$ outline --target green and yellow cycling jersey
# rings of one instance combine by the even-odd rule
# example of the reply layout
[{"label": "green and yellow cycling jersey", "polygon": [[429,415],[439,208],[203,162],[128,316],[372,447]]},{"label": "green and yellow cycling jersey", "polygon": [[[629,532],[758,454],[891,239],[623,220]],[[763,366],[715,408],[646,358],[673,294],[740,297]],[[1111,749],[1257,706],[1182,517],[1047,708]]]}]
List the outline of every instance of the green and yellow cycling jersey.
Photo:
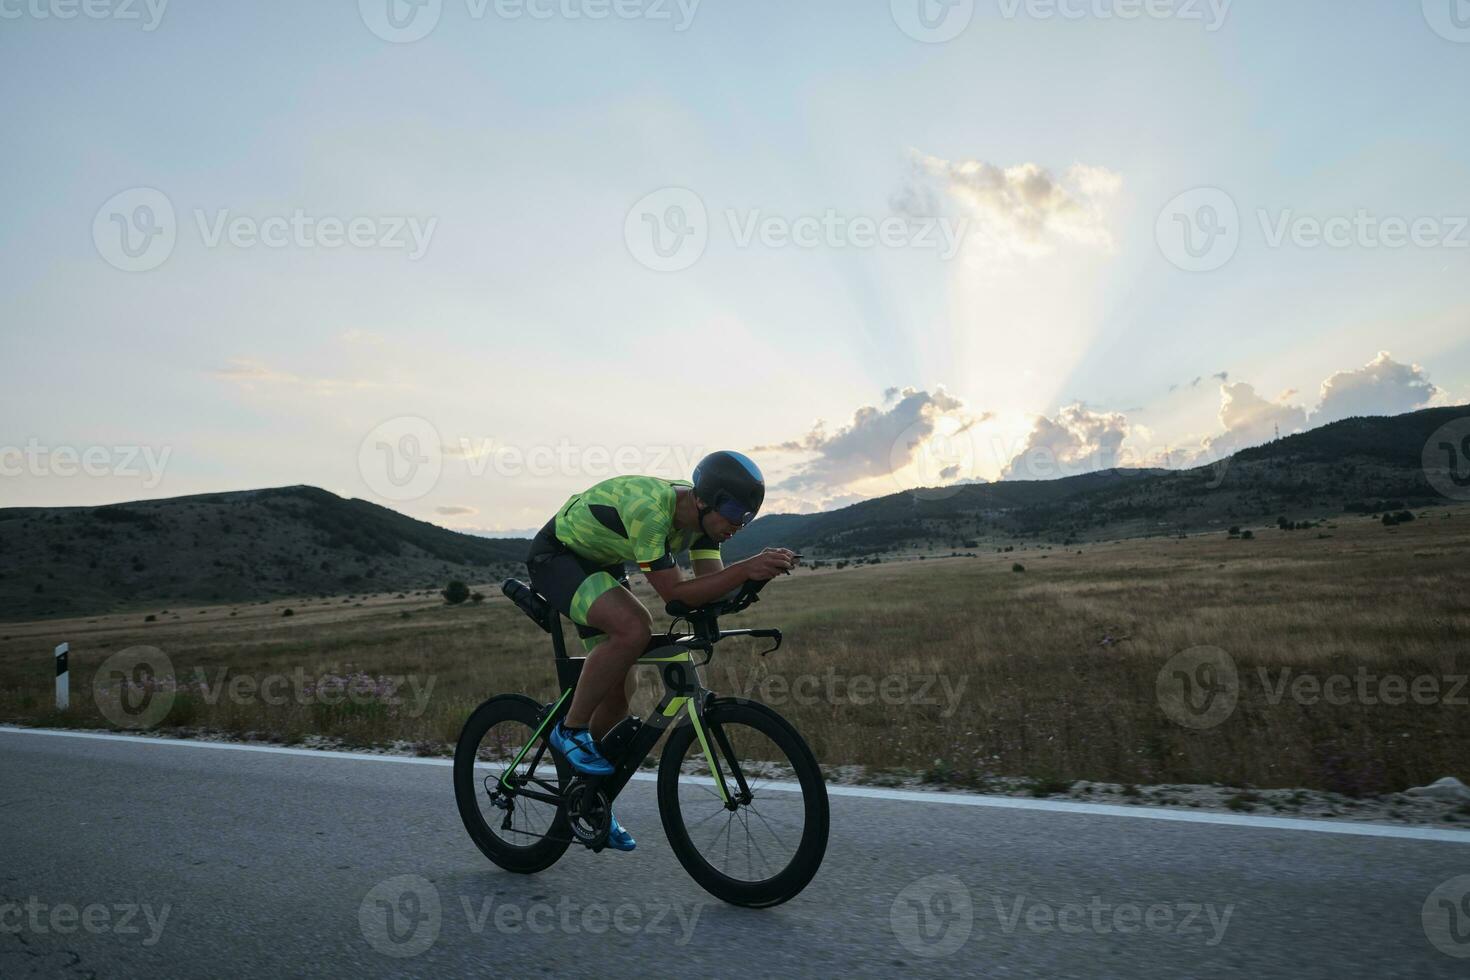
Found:
[{"label": "green and yellow cycling jersey", "polygon": [[692,483],[641,476],[615,476],[571,497],[555,516],[556,538],[581,557],[605,566],[634,561],[643,573],[674,567],[674,556],[688,548],[692,560],[721,558],[718,544],[704,534],[675,528],[676,487],[692,488]]}]

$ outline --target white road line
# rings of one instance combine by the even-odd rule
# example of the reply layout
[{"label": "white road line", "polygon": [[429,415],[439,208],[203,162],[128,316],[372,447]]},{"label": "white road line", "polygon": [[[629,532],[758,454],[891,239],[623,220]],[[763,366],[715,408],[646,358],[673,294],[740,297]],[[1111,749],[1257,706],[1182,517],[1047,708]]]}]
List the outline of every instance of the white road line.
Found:
[{"label": "white road line", "polygon": [[[1315,833],[1470,844],[1470,831],[1357,823],[1333,823],[1326,820],[1256,816],[1139,806],[1125,806],[970,794],[827,785],[828,795],[914,803],[1037,811]],[[452,760],[445,759],[334,751],[54,729],[22,728],[0,724],[0,734],[44,736],[307,757],[312,759],[362,761],[452,767]],[[654,772],[637,772],[632,779],[651,782],[658,778]],[[767,788],[783,788],[769,783]]]}]

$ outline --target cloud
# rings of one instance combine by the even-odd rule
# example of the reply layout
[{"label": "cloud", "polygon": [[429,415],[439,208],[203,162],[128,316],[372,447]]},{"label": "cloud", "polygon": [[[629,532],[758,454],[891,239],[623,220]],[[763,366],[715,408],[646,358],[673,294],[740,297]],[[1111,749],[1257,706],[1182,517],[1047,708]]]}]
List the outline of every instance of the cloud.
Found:
[{"label": "cloud", "polygon": [[459,505],[444,505],[435,507],[435,513],[444,516],[461,516],[477,514],[478,510],[474,507]]},{"label": "cloud", "polygon": [[1221,434],[1207,438],[1202,445],[1203,455],[1217,458],[1240,449],[1270,441],[1275,437],[1278,427],[1281,435],[1285,436],[1304,428],[1307,421],[1306,409],[1287,402],[1290,392],[1274,402],[1259,395],[1253,386],[1243,381],[1221,386],[1222,403],[1219,414],[1219,420],[1224,430]]},{"label": "cloud", "polygon": [[1427,406],[1441,391],[1430,382],[1421,367],[1395,362],[1388,351],[1380,351],[1377,357],[1361,368],[1336,372],[1321,384],[1318,408],[1312,413],[1311,422],[1314,426],[1356,416],[1385,415],[1399,414]]},{"label": "cloud", "polygon": [[412,387],[404,384],[393,384],[364,379],[310,377],[272,368],[258,361],[247,359],[231,359],[226,367],[213,369],[207,372],[216,377],[236,384],[248,392],[264,386],[303,388],[317,394],[327,395],[345,391]]},{"label": "cloud", "polygon": [[1002,480],[1031,480],[1050,479],[1119,466],[1119,451],[1129,432],[1127,418],[1123,413],[1094,411],[1079,403],[1062,408],[1056,417],[1038,416],[1023,448],[1002,470]]},{"label": "cloud", "polygon": [[790,475],[772,486],[774,491],[806,499],[814,494],[832,500],[856,481],[889,475],[913,463],[928,441],[935,435],[940,418],[952,417],[944,436],[958,435],[991,416],[987,413],[976,417],[965,412],[965,404],[938,385],[933,392],[911,388],[885,390],[883,405],[859,407],[848,423],[831,432],[824,421],[818,420],[803,438],[753,448],[752,453],[798,452],[810,456],[796,465]]},{"label": "cloud", "polygon": [[340,333],[338,339],[347,344],[360,344],[374,346],[379,346],[385,343],[386,339],[382,334],[357,328],[350,328]]},{"label": "cloud", "polygon": [[984,242],[1004,253],[1047,255],[1062,241],[1110,251],[1115,243],[1107,222],[1107,207],[1121,189],[1122,177],[1105,169],[1076,163],[1059,178],[1033,162],[1004,168],[982,160],[951,161],[913,151],[911,176],[890,202],[896,212],[918,218],[933,218],[954,210],[970,220],[968,240]]}]

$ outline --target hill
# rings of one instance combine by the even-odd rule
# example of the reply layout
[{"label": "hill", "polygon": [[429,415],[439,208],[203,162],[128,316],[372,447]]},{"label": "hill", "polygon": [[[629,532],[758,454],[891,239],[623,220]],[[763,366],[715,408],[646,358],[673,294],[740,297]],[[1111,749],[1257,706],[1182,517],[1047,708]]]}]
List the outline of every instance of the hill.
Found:
[{"label": "hill", "polygon": [[516,539],[489,539],[450,531],[359,499],[347,499],[311,486],[216,493],[97,507],[0,509],[0,617],[9,619],[85,613],[175,601],[201,602],[255,600],[272,597],[439,588],[451,578],[486,582],[520,569],[529,542]]},{"label": "hill", "polygon": [[[315,487],[293,486],[94,507],[0,509],[0,619],[85,614],[170,602],[232,602],[294,596],[436,589],[452,578],[483,582],[524,573],[525,539],[489,538],[450,531],[359,499],[345,499]],[[1448,502],[1429,484],[1422,467],[1423,448],[1432,433],[1451,420],[1470,416],[1470,407],[1450,407],[1390,417],[1352,418],[1246,450],[1217,463],[1189,470],[1113,469],[1047,481],[1010,481],[910,491],[877,498],[823,514],[764,516],[726,545],[727,558],[738,559],[773,544],[795,547],[814,560],[940,555],[1220,530],[1233,525],[1310,521],[1354,511],[1364,514]]]},{"label": "hill", "polygon": [[815,559],[978,550],[1037,542],[1057,544],[1220,529],[1236,524],[1275,523],[1283,516],[1294,523],[1357,510],[1363,512],[1447,502],[1428,482],[1421,466],[1425,442],[1443,424],[1470,414],[1470,406],[1427,409],[1399,416],[1351,418],[1242,451],[1216,463],[1188,470],[1115,469],[1046,481],[1010,481],[902,492],[818,515],[775,515],[757,520],[726,547],[732,557],[742,557],[774,544],[792,547]]}]

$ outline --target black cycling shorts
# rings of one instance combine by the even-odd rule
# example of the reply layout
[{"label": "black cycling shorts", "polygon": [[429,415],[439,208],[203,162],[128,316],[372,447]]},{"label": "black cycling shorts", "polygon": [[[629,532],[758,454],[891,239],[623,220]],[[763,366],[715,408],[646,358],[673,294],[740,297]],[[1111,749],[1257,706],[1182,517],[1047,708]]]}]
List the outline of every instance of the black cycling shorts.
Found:
[{"label": "black cycling shorts", "polygon": [[578,555],[556,537],[554,517],[533,539],[527,562],[532,588],[548,600],[554,608],[572,619],[586,648],[591,649],[606,635],[602,632],[586,624],[585,616],[592,603],[604,593],[618,587],[632,590],[623,564],[604,566]]}]

